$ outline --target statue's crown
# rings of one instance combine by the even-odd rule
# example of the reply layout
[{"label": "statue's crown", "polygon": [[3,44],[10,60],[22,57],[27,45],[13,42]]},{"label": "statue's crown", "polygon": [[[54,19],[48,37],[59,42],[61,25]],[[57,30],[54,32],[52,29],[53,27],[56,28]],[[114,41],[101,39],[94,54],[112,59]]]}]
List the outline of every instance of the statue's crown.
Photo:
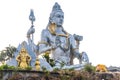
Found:
[{"label": "statue's crown", "polygon": [[53,7],[52,10],[52,12],[60,11],[63,12],[59,4],[56,2]]},{"label": "statue's crown", "polygon": [[54,5],[50,14],[49,21],[52,22],[54,21],[52,21],[55,14],[55,13],[60,12],[60,13],[64,13],[61,8],[59,4],[56,2]]}]

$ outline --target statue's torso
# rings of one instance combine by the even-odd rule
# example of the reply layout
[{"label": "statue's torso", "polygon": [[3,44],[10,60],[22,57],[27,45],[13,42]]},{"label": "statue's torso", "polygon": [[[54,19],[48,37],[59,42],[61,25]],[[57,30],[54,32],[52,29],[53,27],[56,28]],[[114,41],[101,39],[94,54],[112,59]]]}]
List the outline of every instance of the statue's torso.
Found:
[{"label": "statue's torso", "polygon": [[[65,62],[66,64],[69,64],[70,61],[70,43],[68,44],[67,38],[62,36],[56,36],[56,35],[53,35],[49,32],[49,30],[45,30],[46,33],[48,35],[46,37],[49,44],[54,46],[60,45],[58,47],[52,50],[52,57],[55,61],[62,62],[62,61]],[[56,34],[66,34],[64,32],[60,32]],[[59,41],[58,42],[56,42],[56,38],[59,37]],[[68,47],[66,50],[65,46]],[[59,43],[57,44],[57,43]],[[60,42],[59,42],[60,41]],[[68,47],[69,46],[69,47]]]}]

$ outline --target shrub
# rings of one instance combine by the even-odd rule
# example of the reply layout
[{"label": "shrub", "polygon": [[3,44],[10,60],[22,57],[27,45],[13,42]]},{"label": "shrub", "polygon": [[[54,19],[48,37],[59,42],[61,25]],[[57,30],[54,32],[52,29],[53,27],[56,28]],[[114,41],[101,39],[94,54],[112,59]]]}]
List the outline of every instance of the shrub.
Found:
[{"label": "shrub", "polygon": [[10,66],[6,64],[5,65],[1,65],[0,68],[0,70],[6,70],[11,69],[9,70],[14,70],[16,68],[14,66]]},{"label": "shrub", "polygon": [[92,66],[91,64],[87,64],[84,66],[84,70],[90,73],[93,72],[95,72],[95,66]]},{"label": "shrub", "polygon": [[32,70],[32,67],[30,66],[28,66],[24,69],[27,70]]},{"label": "shrub", "polygon": [[41,57],[45,58],[48,63],[53,67],[55,66],[55,63],[53,59],[50,59],[49,52],[50,51],[47,52]]}]

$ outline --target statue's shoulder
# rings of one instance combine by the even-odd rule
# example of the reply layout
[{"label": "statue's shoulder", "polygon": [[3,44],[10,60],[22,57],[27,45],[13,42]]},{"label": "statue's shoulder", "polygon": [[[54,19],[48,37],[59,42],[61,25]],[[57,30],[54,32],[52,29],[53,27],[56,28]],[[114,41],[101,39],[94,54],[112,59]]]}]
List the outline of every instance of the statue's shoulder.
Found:
[{"label": "statue's shoulder", "polygon": [[46,36],[49,35],[50,35],[50,33],[48,29],[43,29],[41,34],[45,36],[46,34]]},{"label": "statue's shoulder", "polygon": [[42,35],[43,34],[50,32],[46,29],[43,29],[42,31]]}]

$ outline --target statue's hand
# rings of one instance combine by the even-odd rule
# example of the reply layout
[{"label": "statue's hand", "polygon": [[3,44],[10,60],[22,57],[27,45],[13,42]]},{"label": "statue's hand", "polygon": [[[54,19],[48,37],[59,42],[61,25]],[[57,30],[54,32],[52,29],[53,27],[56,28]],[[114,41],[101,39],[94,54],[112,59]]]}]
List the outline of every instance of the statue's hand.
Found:
[{"label": "statue's hand", "polygon": [[76,41],[82,41],[83,40],[83,36],[77,35],[75,34],[73,35]]},{"label": "statue's hand", "polygon": [[55,43],[56,47],[59,47],[61,44],[60,37],[58,36],[56,36],[56,40]]},{"label": "statue's hand", "polygon": [[35,31],[36,30],[32,27],[28,30],[27,34],[27,38],[30,38],[30,35],[34,33]]},{"label": "statue's hand", "polygon": [[58,46],[57,47],[54,43],[52,46],[52,49],[56,49]]},{"label": "statue's hand", "polygon": [[17,62],[20,62],[19,58],[18,60],[17,58]]},{"label": "statue's hand", "polygon": [[80,63],[89,63],[89,59],[87,53],[86,52],[82,52],[80,55],[80,60],[79,58]]}]

